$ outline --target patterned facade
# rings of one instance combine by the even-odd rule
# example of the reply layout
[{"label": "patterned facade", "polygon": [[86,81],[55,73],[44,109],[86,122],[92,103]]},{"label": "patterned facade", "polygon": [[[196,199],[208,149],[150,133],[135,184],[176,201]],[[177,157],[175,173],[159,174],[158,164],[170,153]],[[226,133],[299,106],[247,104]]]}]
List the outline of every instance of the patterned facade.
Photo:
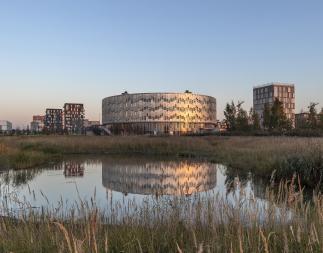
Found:
[{"label": "patterned facade", "polygon": [[255,87],[253,90],[253,106],[255,111],[260,117],[261,122],[263,122],[263,114],[265,105],[267,104],[271,107],[277,97],[283,104],[284,111],[288,119],[290,119],[294,124],[295,118],[295,88],[293,84],[274,83],[270,83],[262,86]]},{"label": "patterned facade", "polygon": [[103,125],[108,126],[113,133],[133,133],[137,134],[154,133],[169,133],[173,134],[188,133],[196,133],[204,129],[215,129],[217,123],[216,116],[216,99],[212,97],[208,96],[193,94],[189,92],[183,93],[146,93],[132,94],[124,93],[120,95],[105,98],[102,102],[102,119]]},{"label": "patterned facade", "polygon": [[217,164],[201,163],[190,161],[175,162],[171,161],[156,162],[148,162],[136,164],[132,162],[127,163],[126,161],[120,165],[103,161],[102,168],[102,184],[107,189],[117,191],[126,194],[130,193],[134,194],[149,195],[190,195],[197,192],[204,192],[212,189],[216,186],[217,180]]}]

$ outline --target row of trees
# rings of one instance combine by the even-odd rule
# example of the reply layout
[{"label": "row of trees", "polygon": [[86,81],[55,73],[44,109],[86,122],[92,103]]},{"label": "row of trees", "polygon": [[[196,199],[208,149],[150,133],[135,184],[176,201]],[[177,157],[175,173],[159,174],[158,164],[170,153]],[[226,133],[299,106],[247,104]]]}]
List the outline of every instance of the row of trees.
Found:
[{"label": "row of trees", "polygon": [[298,128],[309,129],[319,129],[323,130],[323,107],[320,112],[319,114],[316,108],[316,106],[319,104],[311,102],[308,108],[309,110],[307,115],[309,116],[303,118],[299,124]]},{"label": "row of trees", "polygon": [[276,98],[272,106],[266,103],[264,110],[262,123],[259,116],[252,107],[249,111],[249,113],[245,110],[242,107],[243,102],[238,102],[237,106],[232,100],[231,104],[227,103],[224,113],[226,123],[229,131],[251,131],[260,130],[262,125],[264,130],[278,130],[280,131],[289,130],[292,128],[292,124],[291,120],[289,120],[284,112],[283,103]]}]

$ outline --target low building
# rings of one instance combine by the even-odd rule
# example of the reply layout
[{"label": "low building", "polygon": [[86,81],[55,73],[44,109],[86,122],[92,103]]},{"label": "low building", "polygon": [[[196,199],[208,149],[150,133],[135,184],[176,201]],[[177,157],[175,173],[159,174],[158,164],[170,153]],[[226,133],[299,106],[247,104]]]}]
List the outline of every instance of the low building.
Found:
[{"label": "low building", "polygon": [[87,119],[85,119],[84,122],[84,127],[85,129],[88,128],[96,126],[100,126],[100,121],[91,121]]},{"label": "low building", "polygon": [[[310,113],[308,112],[300,112],[302,113],[295,114],[295,128],[309,128],[311,124],[310,123]],[[321,124],[322,112],[320,112],[320,113],[316,115],[316,121],[318,125]]]},{"label": "low building", "polygon": [[84,132],[84,106],[83,104],[75,103],[65,103],[64,106],[64,131],[69,134],[83,134]]},{"label": "low building", "polygon": [[306,128],[308,126],[309,112],[300,112],[302,113],[295,114],[295,127],[298,128]]},{"label": "low building", "polygon": [[0,120],[0,132],[3,133],[7,133],[12,131],[12,123],[6,120]]},{"label": "low building", "polygon": [[62,109],[55,109],[50,108],[46,109],[45,121],[45,125],[44,130],[48,132],[49,133],[62,133],[63,129],[63,118]]},{"label": "low building", "polygon": [[254,87],[253,92],[253,104],[254,110],[259,116],[261,125],[263,123],[264,113],[264,109],[266,104],[272,106],[276,98],[283,104],[284,111],[288,119],[294,124],[295,120],[295,88],[294,84],[280,83],[270,83],[263,85]]},{"label": "low building", "polygon": [[33,117],[33,121],[30,124],[30,130],[33,132],[42,132],[44,130],[45,124],[45,116],[38,115],[34,115]]}]

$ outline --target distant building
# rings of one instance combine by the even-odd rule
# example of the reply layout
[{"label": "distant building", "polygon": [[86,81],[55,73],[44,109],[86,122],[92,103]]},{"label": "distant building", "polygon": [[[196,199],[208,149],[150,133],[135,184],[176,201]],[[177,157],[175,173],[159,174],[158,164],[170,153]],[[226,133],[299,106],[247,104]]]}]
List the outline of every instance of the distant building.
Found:
[{"label": "distant building", "polygon": [[295,114],[295,127],[298,128],[306,128],[308,126],[309,112],[300,112],[302,113]]},{"label": "distant building", "polygon": [[69,134],[83,134],[84,132],[84,108],[83,104],[73,103],[65,103],[64,106],[64,131],[65,131]]},{"label": "distant building", "polygon": [[33,132],[42,132],[44,130],[45,124],[45,116],[38,115],[34,115],[33,117],[33,121],[30,124],[30,130]]},{"label": "distant building", "polygon": [[84,128],[87,128],[95,126],[99,126],[100,125],[100,121],[91,121],[87,119],[85,119],[84,122]]},{"label": "distant building", "polygon": [[279,83],[270,83],[260,86],[254,87],[253,92],[253,106],[255,111],[259,116],[261,124],[263,123],[263,116],[265,105],[267,104],[271,107],[277,97],[281,103],[282,102],[285,114],[286,114],[287,118],[291,120],[294,125],[295,119],[295,87],[293,84]]},{"label": "distant building", "polygon": [[4,120],[0,120],[0,132],[4,133],[8,133],[8,132],[12,131],[12,123],[8,121]]},{"label": "distant building", "polygon": [[83,164],[76,162],[71,161],[69,162],[65,162],[64,167],[64,175],[66,178],[73,177],[83,177],[84,175],[84,170],[85,168]]},{"label": "distant building", "polygon": [[[310,121],[309,123],[310,113],[308,112],[300,112],[302,113],[295,114],[295,127],[298,128],[306,128],[310,127]],[[320,121],[322,116],[322,112],[321,112],[317,114],[316,117],[317,124],[318,124],[322,123]]]},{"label": "distant building", "polygon": [[62,109],[54,109],[48,108],[50,109],[46,109],[45,122],[45,127],[44,129],[50,133],[62,133],[63,127],[63,122]]}]

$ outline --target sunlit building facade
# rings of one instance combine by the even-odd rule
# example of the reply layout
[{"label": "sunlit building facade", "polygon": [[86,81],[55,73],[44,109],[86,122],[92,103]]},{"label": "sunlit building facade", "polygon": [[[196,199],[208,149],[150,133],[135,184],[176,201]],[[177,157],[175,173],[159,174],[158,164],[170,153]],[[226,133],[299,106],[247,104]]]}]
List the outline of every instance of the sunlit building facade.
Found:
[{"label": "sunlit building facade", "polygon": [[261,123],[263,123],[264,111],[265,105],[267,104],[270,106],[272,106],[276,98],[282,103],[284,111],[288,119],[294,124],[295,120],[295,88],[294,84],[280,83],[271,83],[263,85],[254,87],[253,92],[253,107],[256,113],[259,115]]},{"label": "sunlit building facade", "polygon": [[147,134],[145,133],[166,134],[172,134],[195,133],[208,129],[215,129],[217,124],[216,113],[216,99],[210,96],[194,94],[188,91],[184,93],[145,93],[129,94],[126,92],[120,95],[104,98],[102,102],[102,123],[114,133]]}]

